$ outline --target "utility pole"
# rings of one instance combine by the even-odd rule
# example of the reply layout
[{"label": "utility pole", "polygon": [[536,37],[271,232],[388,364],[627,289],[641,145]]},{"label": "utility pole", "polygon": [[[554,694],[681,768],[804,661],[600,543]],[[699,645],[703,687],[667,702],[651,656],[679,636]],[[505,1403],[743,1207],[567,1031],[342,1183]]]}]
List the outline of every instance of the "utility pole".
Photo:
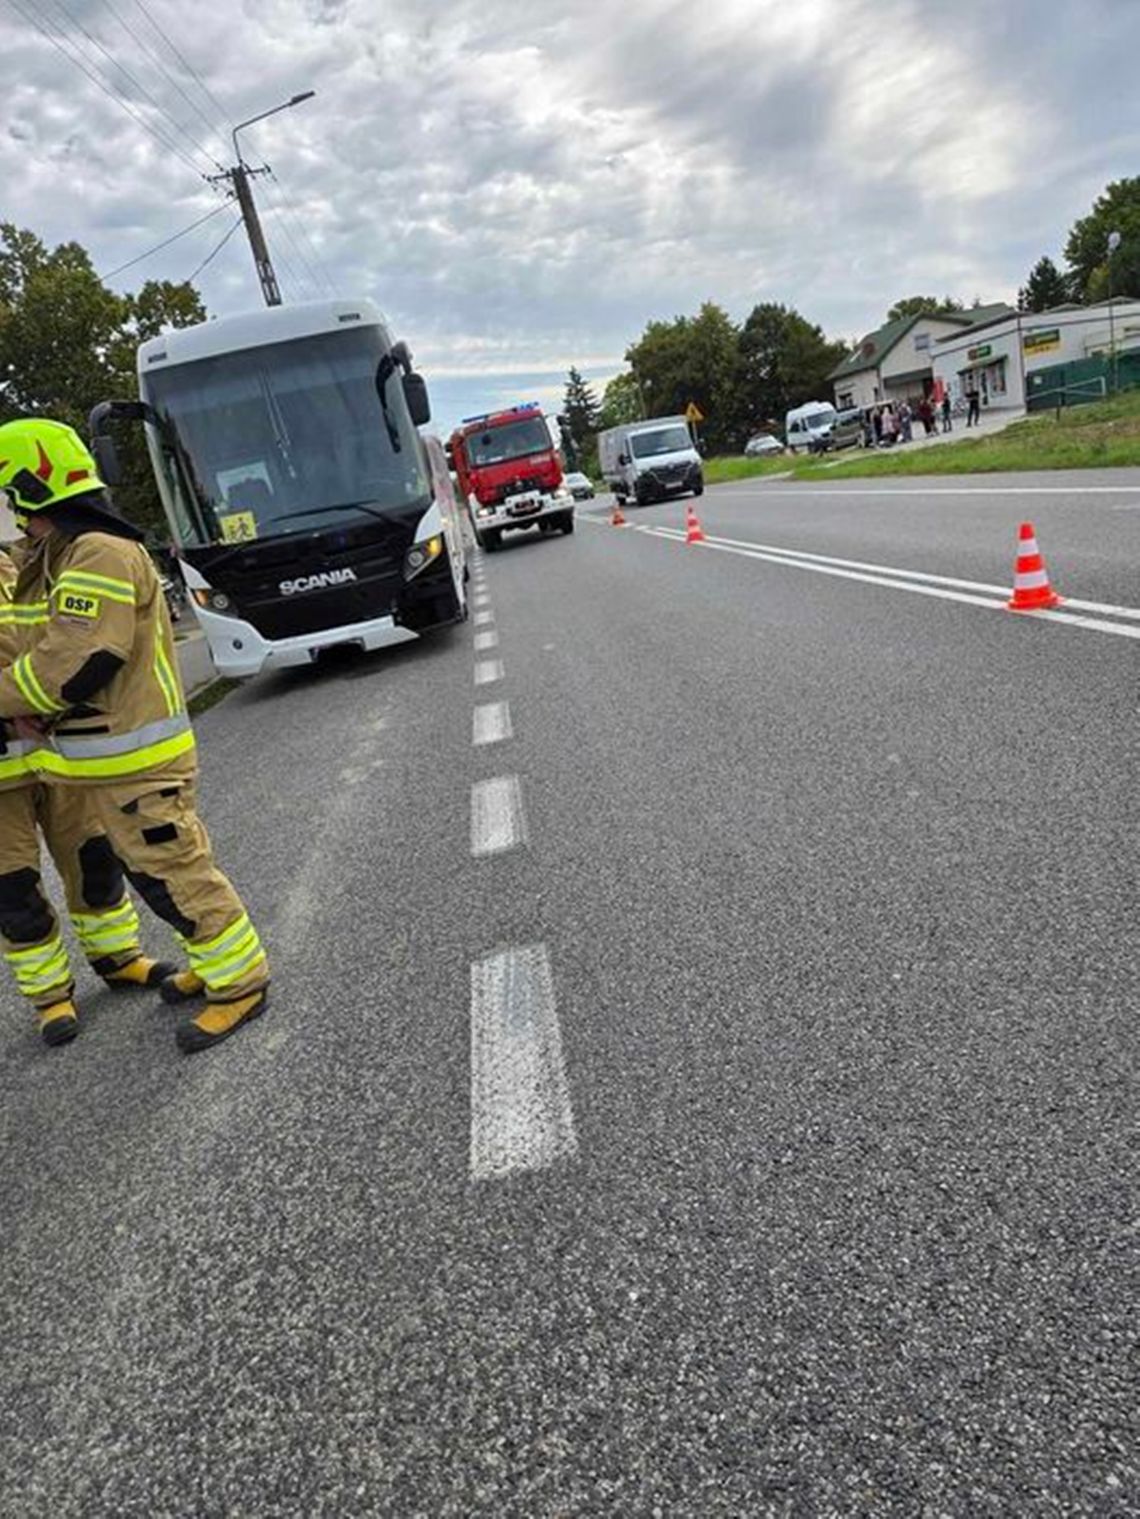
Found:
[{"label": "utility pole", "polygon": [[1120,231],[1114,230],[1109,233],[1107,244],[1108,288],[1110,336],[1110,363],[1111,393],[1115,395],[1117,387],[1117,368],[1113,292],[1113,257],[1122,240]]},{"label": "utility pole", "polygon": [[244,162],[238,140],[238,133],[245,127],[313,97],[315,91],[308,91],[294,96],[289,100],[237,125],[232,132],[236,161],[235,166],[212,178],[212,182],[226,180],[233,187],[245,226],[263,296],[268,307],[282,305],[282,297],[254,200],[250,182],[252,178],[270,172],[266,166],[255,170]]},{"label": "utility pole", "polygon": [[253,170],[240,161],[229,173],[241,211],[263,295],[267,306],[277,306],[282,304],[281,294],[272,264],[250,185],[251,176],[260,173],[266,173],[267,169]]}]

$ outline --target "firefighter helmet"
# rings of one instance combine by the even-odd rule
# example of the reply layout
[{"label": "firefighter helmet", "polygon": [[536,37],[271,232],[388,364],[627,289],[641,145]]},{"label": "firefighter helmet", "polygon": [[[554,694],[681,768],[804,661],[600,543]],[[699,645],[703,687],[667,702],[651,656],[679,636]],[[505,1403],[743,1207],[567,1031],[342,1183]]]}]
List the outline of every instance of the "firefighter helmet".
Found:
[{"label": "firefighter helmet", "polygon": [[6,492],[14,515],[22,527],[30,514],[53,507],[78,495],[106,488],[98,475],[96,462],[76,432],[65,424],[45,419],[31,418],[0,425],[0,491]]}]

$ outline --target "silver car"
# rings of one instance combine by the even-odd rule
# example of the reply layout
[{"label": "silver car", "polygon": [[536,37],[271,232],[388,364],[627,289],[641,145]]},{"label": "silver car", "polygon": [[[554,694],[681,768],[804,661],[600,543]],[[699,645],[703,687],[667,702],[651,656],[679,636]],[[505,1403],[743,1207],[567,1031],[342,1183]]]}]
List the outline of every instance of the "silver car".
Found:
[{"label": "silver car", "polygon": [[768,434],[757,434],[748,440],[745,446],[744,453],[746,457],[758,457],[779,455],[785,451],[783,443],[778,438]]}]

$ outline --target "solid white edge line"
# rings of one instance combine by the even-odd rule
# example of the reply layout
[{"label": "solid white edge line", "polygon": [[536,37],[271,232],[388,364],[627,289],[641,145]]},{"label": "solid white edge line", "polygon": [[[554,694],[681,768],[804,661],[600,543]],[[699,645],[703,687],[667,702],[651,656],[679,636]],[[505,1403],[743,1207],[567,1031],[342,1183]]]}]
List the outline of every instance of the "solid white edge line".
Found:
[{"label": "solid white edge line", "polygon": [[[846,559],[835,556],[730,538],[719,535],[706,535],[706,542],[776,555],[783,559],[799,559],[885,575],[895,578],[912,579],[934,584],[994,594],[1007,599],[1011,593],[1010,586],[977,582],[926,572]],[[1079,610],[1140,620],[1140,609],[1067,597],[1063,598],[1065,606]],[[680,530],[663,526],[645,525],[638,530],[649,533],[659,533],[682,542],[685,536]]]},{"label": "solid white edge line", "polygon": [[471,793],[471,854],[477,858],[500,854],[526,843],[526,824],[520,782],[516,774],[474,782]]},{"label": "solid white edge line", "polygon": [[477,661],[474,668],[474,683],[477,687],[493,683],[504,678],[504,667],[501,660],[494,659],[490,660]]},{"label": "solid white edge line", "polygon": [[493,628],[475,633],[474,639],[474,648],[476,652],[484,652],[498,646],[499,640],[499,635]]},{"label": "solid white edge line", "polygon": [[[1140,485],[1111,485],[992,487],[933,487],[909,486],[890,489],[848,487],[839,483],[823,490],[796,484],[777,494],[793,496],[863,495],[867,496],[950,495],[1054,495],[1128,494],[1140,492]],[[741,482],[724,482],[716,487],[728,494],[741,489]],[[757,494],[754,488],[741,492],[747,494]]]},{"label": "solid white edge line", "polygon": [[[1007,610],[1004,602],[883,575],[865,574],[791,556],[735,547],[708,539],[699,546],[703,549],[723,552],[864,583],[911,592],[995,610]],[[1054,609],[1010,614],[1041,621],[1065,623],[1119,636],[1140,639],[1140,627],[1111,623]],[[645,526],[638,529],[643,533],[673,542],[684,542],[683,537],[674,531]]]},{"label": "solid white edge line", "polygon": [[469,1171],[472,1180],[489,1180],[520,1172],[535,1171],[578,1156],[578,1146],[555,1001],[553,974],[545,944],[514,947],[488,956],[471,965],[471,1113]]},{"label": "solid white edge line", "polygon": [[508,740],[514,736],[509,704],[506,700],[475,706],[473,714],[473,746],[483,746]]}]

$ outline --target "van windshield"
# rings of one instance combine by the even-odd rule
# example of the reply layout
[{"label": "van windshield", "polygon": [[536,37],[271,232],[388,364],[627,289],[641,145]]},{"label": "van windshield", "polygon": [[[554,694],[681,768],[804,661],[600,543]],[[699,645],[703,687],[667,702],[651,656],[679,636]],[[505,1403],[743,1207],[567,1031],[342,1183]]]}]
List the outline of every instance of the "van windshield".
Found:
[{"label": "van windshield", "polygon": [[687,427],[682,424],[677,424],[631,435],[630,446],[633,457],[644,458],[692,449],[692,444]]},{"label": "van windshield", "polygon": [[834,420],[834,412],[820,412],[810,414],[806,419],[806,425],[810,428],[817,428],[827,424]]}]

